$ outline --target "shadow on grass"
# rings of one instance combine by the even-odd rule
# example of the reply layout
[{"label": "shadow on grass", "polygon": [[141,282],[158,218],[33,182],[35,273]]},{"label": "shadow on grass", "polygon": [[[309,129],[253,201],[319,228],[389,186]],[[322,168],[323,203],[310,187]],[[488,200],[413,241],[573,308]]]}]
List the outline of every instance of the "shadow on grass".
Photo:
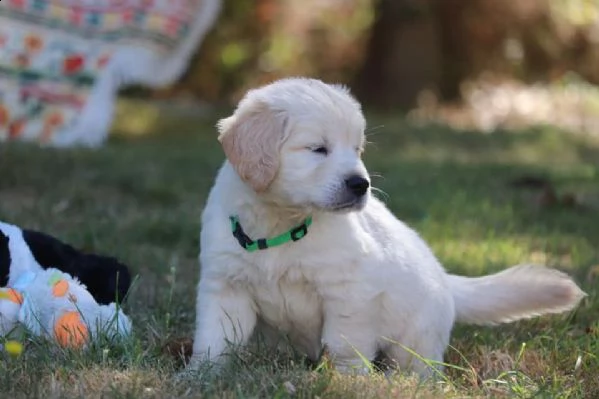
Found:
[{"label": "shadow on grass", "polygon": [[399,118],[375,116],[370,121],[367,131],[370,141],[384,145],[388,144],[395,147],[398,152],[406,156],[436,161],[479,162],[495,162],[501,164],[507,164],[511,162],[528,163],[544,163],[554,161],[558,167],[560,163],[570,164],[575,163],[584,163],[599,164],[599,136],[591,136],[562,131],[550,126],[539,126],[517,131],[498,130],[491,133],[467,130],[456,130],[443,125],[417,126]]}]

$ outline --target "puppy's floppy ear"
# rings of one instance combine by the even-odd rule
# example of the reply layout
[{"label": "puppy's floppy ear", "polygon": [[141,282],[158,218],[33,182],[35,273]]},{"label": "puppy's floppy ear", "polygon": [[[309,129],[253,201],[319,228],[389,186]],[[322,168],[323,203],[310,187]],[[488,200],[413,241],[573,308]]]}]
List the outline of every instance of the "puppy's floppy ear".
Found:
[{"label": "puppy's floppy ear", "polygon": [[226,156],[241,178],[257,192],[262,192],[266,190],[276,175],[279,165],[279,154],[280,146],[283,140],[286,121],[284,114],[275,112],[266,104],[258,102],[250,105],[245,109],[239,109],[233,116],[223,119],[218,123],[219,135],[218,139],[222,145]]}]

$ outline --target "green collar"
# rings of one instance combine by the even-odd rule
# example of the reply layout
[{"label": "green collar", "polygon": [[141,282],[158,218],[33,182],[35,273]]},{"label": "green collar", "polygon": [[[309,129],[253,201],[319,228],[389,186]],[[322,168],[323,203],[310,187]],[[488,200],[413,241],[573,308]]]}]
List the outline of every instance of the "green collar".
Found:
[{"label": "green collar", "polygon": [[312,222],[312,217],[310,216],[305,219],[303,223],[278,236],[269,239],[263,238],[253,240],[246,235],[242,228],[237,216],[230,216],[231,226],[233,235],[237,240],[241,246],[249,252],[266,249],[272,247],[281,245],[290,241],[297,241],[304,237],[308,232],[308,226],[310,226]]}]

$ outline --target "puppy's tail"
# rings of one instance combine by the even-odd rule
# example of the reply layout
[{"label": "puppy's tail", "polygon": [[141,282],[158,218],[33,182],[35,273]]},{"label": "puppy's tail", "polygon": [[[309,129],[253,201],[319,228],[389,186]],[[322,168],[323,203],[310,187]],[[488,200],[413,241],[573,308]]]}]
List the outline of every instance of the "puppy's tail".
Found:
[{"label": "puppy's tail", "polygon": [[474,324],[492,324],[503,323],[551,313],[560,313],[573,309],[586,295],[568,275],[559,271],[540,266],[528,265],[519,265],[489,276],[471,278],[453,275],[449,275],[449,281],[455,303],[457,321]]}]

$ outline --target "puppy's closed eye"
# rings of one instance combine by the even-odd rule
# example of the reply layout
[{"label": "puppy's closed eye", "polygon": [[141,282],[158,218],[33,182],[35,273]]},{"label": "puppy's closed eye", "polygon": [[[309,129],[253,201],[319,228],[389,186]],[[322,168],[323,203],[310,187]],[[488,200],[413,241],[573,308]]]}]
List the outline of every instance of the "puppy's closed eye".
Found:
[{"label": "puppy's closed eye", "polygon": [[314,153],[320,154],[325,156],[329,154],[329,151],[327,147],[325,146],[317,146],[313,147],[308,148]]}]

